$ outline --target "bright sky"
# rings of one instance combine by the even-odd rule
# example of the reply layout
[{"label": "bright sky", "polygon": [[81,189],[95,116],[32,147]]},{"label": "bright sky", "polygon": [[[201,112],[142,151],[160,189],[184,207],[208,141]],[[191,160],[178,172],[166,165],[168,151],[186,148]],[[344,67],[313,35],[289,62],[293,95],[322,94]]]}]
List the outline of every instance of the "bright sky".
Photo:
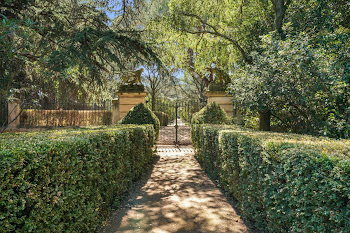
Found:
[{"label": "bright sky", "polygon": [[115,15],[116,14],[108,11],[106,11],[107,16],[112,20],[114,19]]}]

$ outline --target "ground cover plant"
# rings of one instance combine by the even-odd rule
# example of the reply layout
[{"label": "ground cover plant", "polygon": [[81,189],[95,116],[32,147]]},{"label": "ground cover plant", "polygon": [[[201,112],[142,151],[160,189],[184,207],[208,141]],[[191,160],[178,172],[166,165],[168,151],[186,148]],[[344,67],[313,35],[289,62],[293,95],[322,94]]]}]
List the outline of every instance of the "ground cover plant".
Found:
[{"label": "ground cover plant", "polygon": [[318,138],[304,135],[273,133],[251,131],[234,126],[210,125],[192,125],[192,139],[197,152],[196,157],[210,176],[218,181],[225,190],[238,201],[242,214],[251,220],[257,228],[264,232],[347,232],[350,227],[350,141],[346,140],[335,140],[327,138]]},{"label": "ground cover plant", "polygon": [[142,174],[152,157],[152,147],[154,143],[154,130],[152,125],[137,126],[133,125],[123,125],[123,126],[82,129],[59,130],[39,132],[17,133],[5,133],[0,136],[0,174],[1,178],[0,193],[0,232],[93,232],[106,217],[111,206],[128,188],[130,184]]}]

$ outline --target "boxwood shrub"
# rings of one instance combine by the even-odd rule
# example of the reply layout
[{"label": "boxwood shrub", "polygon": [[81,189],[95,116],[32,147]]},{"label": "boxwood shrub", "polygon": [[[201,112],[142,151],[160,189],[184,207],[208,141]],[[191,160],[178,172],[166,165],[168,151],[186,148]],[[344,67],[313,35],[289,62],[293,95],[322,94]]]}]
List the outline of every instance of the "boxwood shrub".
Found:
[{"label": "boxwood shrub", "polygon": [[[233,120],[229,118],[223,108],[221,106],[214,102],[212,102],[204,107],[198,112],[193,115],[191,122],[191,132],[192,141],[194,148],[198,147],[197,143],[199,140],[199,130],[196,130],[201,124],[216,124],[220,125],[231,124]],[[227,126],[223,126],[221,127],[225,127]]]},{"label": "boxwood shrub", "polygon": [[158,117],[143,103],[138,103],[140,104],[135,105],[124,117],[120,122],[122,124],[140,124],[138,125],[147,124],[152,124],[154,128],[155,132],[155,138],[158,139],[160,124]]},{"label": "boxwood shrub", "polygon": [[7,133],[0,136],[0,232],[94,232],[106,218],[111,205],[117,199],[127,190],[131,182],[139,177],[143,172],[152,158],[152,146],[154,142],[154,131],[152,125],[139,126],[131,125],[100,128],[76,130],[51,131],[11,134]]},{"label": "boxwood shrub", "polygon": [[251,131],[234,126],[206,125],[192,125],[192,139],[197,152],[196,157],[210,176],[218,181],[223,188],[238,201],[242,214],[251,220],[257,228],[264,232],[350,232],[350,140],[333,140],[326,138],[318,138],[302,135],[272,133]]},{"label": "boxwood shrub", "polygon": [[160,126],[167,126],[169,122],[169,118],[168,114],[165,113],[160,111],[154,111],[155,116],[156,115],[160,122]]},{"label": "boxwood shrub", "polygon": [[145,91],[145,89],[144,85],[140,84],[128,85],[130,84],[122,84],[124,85],[120,85],[119,90],[119,92],[124,93],[128,93],[132,92],[136,93],[140,93]]},{"label": "boxwood shrub", "polygon": [[230,120],[223,108],[218,105],[217,103],[213,102],[207,105],[198,112],[193,115],[191,122],[191,124],[225,124],[230,122]]}]

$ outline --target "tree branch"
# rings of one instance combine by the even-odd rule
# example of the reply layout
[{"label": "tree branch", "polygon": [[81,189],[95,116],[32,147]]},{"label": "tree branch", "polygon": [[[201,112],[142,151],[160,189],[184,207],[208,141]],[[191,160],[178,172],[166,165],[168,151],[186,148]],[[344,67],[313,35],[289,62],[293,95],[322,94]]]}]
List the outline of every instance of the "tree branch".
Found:
[{"label": "tree branch", "polygon": [[237,41],[230,37],[218,31],[217,28],[203,20],[201,17],[195,14],[183,12],[181,12],[181,14],[187,17],[191,17],[196,19],[202,24],[212,29],[212,31],[203,29],[204,30],[196,31],[192,31],[184,29],[182,29],[184,32],[192,34],[209,34],[217,36],[222,38],[228,41],[237,49],[238,49],[242,56],[244,61],[250,64],[252,63],[252,59],[246,52],[239,44],[238,41]]}]

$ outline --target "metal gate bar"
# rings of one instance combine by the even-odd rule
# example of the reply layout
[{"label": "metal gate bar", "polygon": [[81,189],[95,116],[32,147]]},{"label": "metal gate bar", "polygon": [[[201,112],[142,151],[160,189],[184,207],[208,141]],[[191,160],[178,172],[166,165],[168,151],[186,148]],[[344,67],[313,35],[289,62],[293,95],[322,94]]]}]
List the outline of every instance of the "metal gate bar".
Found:
[{"label": "metal gate bar", "polygon": [[[169,116],[169,123],[172,121],[174,125],[163,128],[164,132],[164,138],[160,138],[159,143],[163,144],[168,142],[169,143],[177,145],[188,145],[192,142],[186,137],[189,137],[189,126],[185,126],[179,125],[179,119],[180,119],[187,124],[191,121],[193,114],[199,111],[206,103],[201,103],[194,101],[186,101],[163,99],[157,99],[154,106],[154,111],[159,111],[167,113]],[[149,108],[153,107],[151,101],[147,102]],[[170,127],[174,127],[172,131]],[[172,136],[169,135],[173,135],[173,139]]]}]

